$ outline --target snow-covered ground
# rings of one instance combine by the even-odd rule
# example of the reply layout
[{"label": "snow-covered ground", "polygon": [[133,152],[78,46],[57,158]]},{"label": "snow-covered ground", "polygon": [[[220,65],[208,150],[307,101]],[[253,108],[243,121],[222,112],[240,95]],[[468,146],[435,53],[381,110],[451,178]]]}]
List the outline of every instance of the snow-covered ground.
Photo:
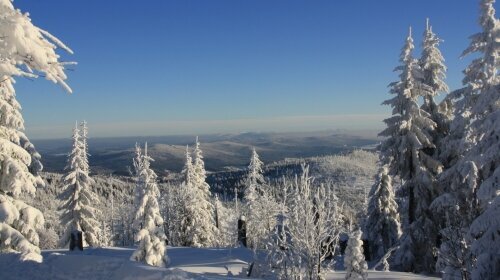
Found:
[{"label": "snow-covered ground", "polygon": [[[381,279],[390,280],[395,280],[399,279],[404,280],[411,280],[432,279],[440,279],[440,278],[417,275],[409,273],[399,272],[389,272],[377,271],[369,270],[368,277],[368,279],[373,280]],[[327,279],[345,279],[345,273],[343,272],[331,272],[330,274],[329,272]]]},{"label": "snow-covered ground", "polygon": [[[226,279],[247,278],[241,273],[245,270],[252,258],[252,253],[248,250],[243,248],[231,249],[202,249],[178,247],[169,247],[167,251],[170,261],[168,268],[157,268],[128,260],[134,250],[130,248],[113,248],[87,249],[82,252],[70,252],[66,250],[51,250],[43,251],[44,262],[40,264],[32,262],[20,262],[16,254],[0,254],[0,279],[4,280],[15,279],[49,279],[53,280],[64,279],[72,280],[81,279],[144,279],[148,280],[159,279]],[[396,272],[387,272],[369,271],[369,279],[438,279],[418,275]],[[344,279],[344,274],[340,272],[333,272],[328,274],[328,279]]]}]

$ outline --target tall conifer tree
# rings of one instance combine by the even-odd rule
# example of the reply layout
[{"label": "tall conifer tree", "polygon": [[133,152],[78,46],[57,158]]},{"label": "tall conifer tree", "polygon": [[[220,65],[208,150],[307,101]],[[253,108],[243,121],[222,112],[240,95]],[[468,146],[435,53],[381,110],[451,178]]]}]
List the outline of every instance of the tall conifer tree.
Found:
[{"label": "tall conifer tree", "polygon": [[131,260],[144,262],[150,265],[160,267],[165,266],[168,260],[166,253],[166,236],[164,232],[163,219],[160,213],[160,209],[158,201],[160,194],[157,184],[157,176],[150,166],[150,163],[154,160],[148,155],[147,144],[146,142],[141,158],[141,165],[139,177],[139,187],[143,188],[142,195],[136,208],[137,212],[135,213],[134,224],[135,228],[140,229],[135,239],[139,243],[138,247],[131,256]]},{"label": "tall conifer tree", "polygon": [[17,101],[14,86],[14,76],[34,78],[44,75],[48,80],[59,84],[69,92],[72,91],[66,83],[65,67],[68,63],[60,62],[60,56],[56,52],[58,47],[71,53],[73,52],[54,36],[34,25],[30,18],[28,13],[23,13],[14,7],[11,0],[0,0],[0,117],[0,128],[2,132],[0,139],[0,167],[2,171],[0,175],[0,209],[4,210],[0,216],[0,252],[19,252],[21,260],[43,261],[38,247],[39,239],[36,230],[44,225],[44,219],[41,212],[23,202],[20,198],[21,193],[35,194],[36,187],[44,184],[38,175],[42,168],[40,157],[24,132],[24,122],[21,112],[21,106]]},{"label": "tall conifer tree", "polygon": [[433,238],[428,238],[429,234],[434,235],[430,214],[428,209],[431,202],[430,197],[432,190],[432,172],[438,172],[441,167],[439,163],[424,153],[424,149],[435,148],[429,130],[434,130],[437,124],[430,118],[430,114],[421,109],[418,102],[426,89],[419,81],[422,76],[421,70],[412,54],[414,48],[411,30],[407,38],[400,57],[401,65],[394,70],[400,71],[400,80],[390,84],[390,93],[396,95],[382,104],[389,105],[393,108],[393,116],[385,120],[388,127],[379,135],[388,137],[381,146],[383,158],[388,165],[391,174],[396,175],[402,180],[402,186],[401,193],[406,210],[406,223],[403,227],[403,234],[401,240],[401,245],[397,255],[397,260],[405,271],[432,271],[434,267],[434,257],[432,247]]},{"label": "tall conifer tree", "polygon": [[93,207],[99,200],[97,196],[91,189],[91,185],[96,183],[89,175],[85,151],[77,123],[73,131],[73,146],[68,158],[68,162],[66,168],[67,172],[63,179],[64,185],[64,189],[61,195],[63,202],[61,208],[63,212],[61,219],[62,224],[66,227],[65,232],[60,241],[60,246],[65,246],[70,242],[71,234],[75,231],[82,231],[84,242],[90,246],[99,246],[100,226],[100,222],[98,222],[96,217],[99,211]]}]

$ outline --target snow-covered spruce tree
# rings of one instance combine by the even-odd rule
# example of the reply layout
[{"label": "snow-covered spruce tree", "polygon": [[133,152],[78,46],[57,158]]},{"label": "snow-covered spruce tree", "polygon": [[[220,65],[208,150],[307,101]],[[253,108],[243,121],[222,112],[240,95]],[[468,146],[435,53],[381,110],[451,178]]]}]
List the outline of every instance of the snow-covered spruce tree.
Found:
[{"label": "snow-covered spruce tree", "polygon": [[[134,193],[134,207],[138,207],[142,198],[144,194],[145,189],[143,185],[144,181],[141,181],[142,177],[141,176],[143,168],[143,163],[144,165],[142,150],[138,143],[135,144],[134,155],[132,164],[134,169],[130,171],[131,174],[134,179],[136,186],[135,184]],[[140,231],[140,227],[135,230]]]},{"label": "snow-covered spruce tree", "polygon": [[431,202],[433,190],[433,173],[438,173],[441,168],[441,164],[426,154],[423,150],[435,148],[429,131],[435,128],[436,124],[430,119],[430,114],[419,108],[418,99],[426,90],[426,86],[418,82],[421,76],[421,70],[412,55],[414,47],[410,28],[410,33],[407,38],[400,57],[401,65],[394,70],[401,71],[400,80],[390,84],[390,93],[396,95],[382,104],[391,105],[393,116],[383,121],[389,126],[379,135],[388,137],[381,146],[383,160],[388,164],[390,173],[399,176],[402,182],[401,194],[407,206],[406,216],[408,224],[403,227],[403,235],[401,239],[401,245],[396,255],[396,262],[400,264],[402,269],[406,271],[433,271],[435,263],[434,258],[434,250],[437,231],[428,208]]},{"label": "snow-covered spruce tree", "polygon": [[263,163],[259,158],[255,148],[253,148],[247,175],[244,182],[245,188],[244,192],[245,214],[247,221],[247,234],[248,246],[256,250],[263,245],[263,242],[274,228],[276,224],[276,204],[268,192],[266,186],[266,182],[264,178],[262,169]]},{"label": "snow-covered spruce tree", "polygon": [[[427,18],[422,47],[422,55],[419,62],[423,73],[421,81],[428,89],[424,92],[422,109],[430,114],[430,118],[436,123],[436,128],[428,131],[435,146],[434,148],[429,148],[422,150],[425,154],[442,163],[443,167],[447,168],[458,154],[454,149],[456,146],[459,142],[457,137],[461,132],[454,131],[450,134],[450,128],[453,118],[454,102],[450,99],[455,93],[449,95],[438,106],[433,98],[442,92],[448,92],[448,87],[444,81],[446,69],[443,58],[438,47],[441,41],[432,30]],[[433,186],[434,191],[430,195],[430,201],[434,201],[436,197],[445,192],[446,186],[437,182],[437,178],[442,170],[435,172],[429,172],[428,174]],[[438,213],[431,216],[438,231],[446,226],[445,215],[440,215],[443,213]],[[439,269],[441,261],[438,255],[437,269]],[[454,148],[450,149],[450,146]]]},{"label": "snow-covered spruce tree", "polygon": [[421,109],[429,113],[431,119],[436,124],[435,129],[431,129],[429,133],[432,137],[435,148],[426,150],[427,154],[435,158],[439,158],[439,151],[435,149],[439,148],[444,137],[448,135],[449,125],[449,117],[450,113],[445,103],[439,105],[434,98],[441,93],[446,93],[450,90],[445,82],[447,68],[444,64],[444,59],[439,49],[439,45],[442,41],[433,31],[429,23],[429,19],[427,19],[425,32],[423,37],[421,57],[418,62],[422,72],[420,79],[420,83],[426,87],[422,92],[423,98],[423,102]]},{"label": "snow-covered spruce tree", "polygon": [[217,229],[215,225],[214,216],[214,207],[211,200],[210,188],[206,180],[206,174],[202,152],[198,138],[196,139],[193,162],[193,181],[190,189],[192,200],[188,207],[188,211],[191,215],[190,219],[192,226],[188,240],[189,246],[198,247],[209,247],[216,244],[216,233]]},{"label": "snow-covered spruce tree", "polygon": [[450,125],[450,135],[443,141],[444,143],[442,150],[444,163],[449,162],[449,166],[455,165],[458,160],[464,156],[465,152],[469,150],[472,144],[467,139],[468,128],[475,117],[472,108],[477,101],[478,96],[481,94],[485,79],[485,75],[491,76],[492,73],[497,71],[497,66],[491,64],[498,54],[498,43],[495,41],[498,36],[497,26],[494,7],[495,0],[480,0],[481,11],[479,21],[483,31],[470,36],[471,42],[468,48],[463,52],[462,57],[479,52],[481,55],[474,59],[464,71],[465,76],[462,81],[464,87],[450,93],[445,99],[451,106],[454,111],[454,117]]},{"label": "snow-covered spruce tree", "polygon": [[500,144],[500,78],[498,74],[500,47],[500,22],[496,17],[493,5],[496,0],[482,0],[481,5],[481,12],[480,23],[484,31],[473,36],[473,41],[470,47],[466,50],[466,54],[479,52],[482,56],[478,64],[475,59],[466,70],[466,80],[473,86],[479,87],[478,95],[472,109],[473,121],[469,129],[468,138],[473,144],[469,153],[464,159],[476,166],[477,171],[468,175],[476,177],[476,186],[473,191],[477,205],[477,215],[470,226],[469,235],[472,241],[471,248],[472,258],[472,271],[471,275],[473,280],[500,278]]},{"label": "snow-covered spruce tree", "polygon": [[61,197],[63,203],[60,208],[63,211],[61,217],[61,223],[65,226],[65,231],[60,240],[60,246],[66,246],[70,241],[72,232],[76,230],[83,232],[84,244],[94,247],[99,245],[100,225],[95,216],[100,212],[92,206],[98,202],[98,198],[91,189],[91,185],[95,183],[86,171],[85,160],[86,154],[84,154],[83,144],[80,137],[80,132],[77,123],[73,131],[73,145],[72,150],[68,157],[68,162],[66,167],[67,173],[63,178],[64,187]]},{"label": "snow-covered spruce tree", "polygon": [[345,280],[364,280],[368,279],[368,275],[367,271],[368,267],[364,257],[363,250],[363,242],[361,239],[361,231],[357,230],[351,234],[348,241],[344,257],[344,264],[346,271]]},{"label": "snow-covered spruce tree", "polygon": [[377,181],[373,186],[370,192],[370,197],[368,207],[368,218],[365,225],[365,231],[373,246],[372,254],[374,259],[382,258],[390,249],[396,245],[401,235],[400,220],[398,210],[398,206],[396,202],[391,178],[386,167],[383,167],[379,173]]},{"label": "snow-covered spruce tree", "polygon": [[167,217],[168,215],[169,240],[170,244],[177,246],[192,246],[190,239],[191,234],[191,230],[195,227],[194,222],[194,212],[196,207],[193,204],[195,203],[196,199],[195,195],[197,192],[193,185],[195,181],[194,168],[192,158],[189,151],[189,147],[186,147],[185,162],[183,169],[181,173],[183,176],[183,181],[180,185],[170,186],[168,189],[167,206],[168,204]]},{"label": "snow-covered spruce tree", "polygon": [[134,228],[140,229],[135,238],[136,242],[139,242],[138,248],[134,252],[130,259],[134,261],[143,262],[150,265],[164,267],[168,260],[166,253],[166,237],[163,226],[163,219],[160,213],[158,199],[160,195],[156,180],[157,176],[154,171],[150,168],[150,162],[154,160],[147,154],[147,142],[141,158],[142,164],[140,171],[139,178],[140,184],[138,185],[144,189],[143,194],[138,205],[134,220]]},{"label": "snow-covered spruce tree", "polygon": [[21,260],[43,261],[38,247],[39,239],[36,230],[44,225],[44,221],[42,213],[19,199],[21,193],[35,194],[36,186],[40,186],[42,182],[36,174],[41,168],[38,154],[24,133],[24,121],[20,112],[21,108],[16,99],[14,87],[14,76],[21,76],[36,78],[41,74],[54,83],[58,83],[70,93],[71,90],[65,82],[66,78],[64,64],[59,61],[59,56],[56,52],[58,46],[72,54],[72,51],[56,38],[47,32],[35,26],[31,21],[28,13],[24,14],[19,10],[14,8],[11,0],[0,0],[0,112],[0,127],[2,131],[1,141],[0,164],[2,171],[0,177],[0,210],[0,247],[0,252],[19,252]]},{"label": "snow-covered spruce tree", "polygon": [[171,236],[170,240],[173,245],[182,246],[190,246],[190,231],[194,226],[193,221],[192,204],[194,201],[192,194],[197,193],[192,184],[195,182],[194,168],[191,155],[190,154],[188,145],[186,146],[185,163],[181,173],[183,176],[183,182],[178,186],[173,186],[170,190],[170,197],[167,198],[171,207],[169,214],[171,221],[169,225]]},{"label": "snow-covered spruce tree", "polygon": [[481,10],[479,22],[483,30],[472,36],[470,45],[462,55],[479,54],[464,71],[465,76],[463,80],[465,87],[455,94],[457,110],[452,129],[457,130],[457,135],[462,135],[457,158],[452,166],[443,173],[440,180],[446,188],[444,193],[433,202],[433,209],[447,217],[447,226],[443,231],[443,242],[440,249],[440,263],[444,278],[451,279],[458,277],[477,279],[486,279],[498,277],[499,269],[498,243],[499,236],[498,206],[500,167],[500,100],[498,68],[500,32],[499,20],[495,17],[494,0],[482,0],[480,4]]},{"label": "snow-covered spruce tree", "polygon": [[258,195],[262,193],[266,183],[263,176],[263,169],[262,171],[263,164],[258,155],[255,148],[253,148],[251,158],[249,163],[247,176],[245,180],[245,187],[244,196],[246,201],[249,202],[256,199]]},{"label": "snow-covered spruce tree", "polygon": [[[423,98],[423,102],[421,109],[429,114],[430,119],[437,125],[433,128],[428,129],[428,133],[432,138],[431,140],[435,147],[426,147],[422,152],[436,160],[442,165],[443,156],[441,154],[442,146],[445,145],[444,140],[449,134],[449,128],[453,113],[453,108],[446,98],[440,105],[436,103],[435,97],[442,93],[446,93],[450,90],[445,82],[447,68],[444,64],[444,59],[439,49],[439,45],[442,41],[433,31],[428,18],[427,20],[422,45],[422,54],[419,63],[420,68],[422,73],[419,81],[423,87],[420,94]],[[442,170],[438,169],[431,170],[427,174],[433,185],[433,189],[437,189],[440,185],[436,183],[436,178]],[[430,199],[433,200],[437,194],[433,192]]]},{"label": "snow-covered spruce tree", "polygon": [[44,223],[44,219],[41,212],[18,199],[19,195],[24,192],[34,195],[39,178],[29,171],[30,162],[33,160],[29,152],[23,146],[22,142],[25,137],[23,132],[23,120],[20,110],[20,106],[15,97],[12,78],[5,76],[5,80],[0,83],[0,108],[1,112],[0,123],[4,135],[0,138],[0,142],[2,147],[0,155],[0,166],[2,170],[0,178],[0,252],[20,252],[20,260],[31,260],[41,262],[42,258],[38,247],[39,237],[36,230],[43,227]]}]

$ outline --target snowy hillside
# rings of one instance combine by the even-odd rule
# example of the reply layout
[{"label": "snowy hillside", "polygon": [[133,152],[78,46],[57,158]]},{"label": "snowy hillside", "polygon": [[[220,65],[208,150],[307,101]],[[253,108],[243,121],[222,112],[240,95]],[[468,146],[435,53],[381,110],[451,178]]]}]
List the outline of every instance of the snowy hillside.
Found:
[{"label": "snowy hillside", "polygon": [[[355,150],[337,154],[312,157],[302,158],[287,158],[279,161],[267,163],[263,170],[265,177],[272,181],[282,178],[284,176],[294,176],[302,173],[301,164],[307,164],[310,168],[311,175],[315,177],[315,182],[332,182],[340,188],[364,190],[362,188],[370,188],[373,183],[374,177],[379,166],[377,153],[370,151],[356,149]],[[209,174],[207,180],[215,191],[223,193],[224,189],[231,188],[243,180],[246,175],[246,169],[239,169],[237,170],[214,172]]]}]

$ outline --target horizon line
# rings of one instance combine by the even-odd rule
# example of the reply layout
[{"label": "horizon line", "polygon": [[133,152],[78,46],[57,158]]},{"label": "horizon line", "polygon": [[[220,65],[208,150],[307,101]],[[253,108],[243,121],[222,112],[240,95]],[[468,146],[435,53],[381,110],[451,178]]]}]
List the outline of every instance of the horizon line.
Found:
[{"label": "horizon line", "polygon": [[[209,135],[252,133],[298,133],[343,130],[358,131],[383,130],[383,121],[388,114],[343,114],[341,115],[317,115],[295,116],[284,116],[264,118],[229,119],[201,120],[146,121],[136,121],[102,122],[93,124],[87,120],[89,131],[89,137],[95,138],[153,137],[174,136]],[[72,129],[74,125],[74,120],[66,123],[47,126],[27,126],[25,132],[30,139],[43,140],[53,140],[70,138]]]},{"label": "horizon line", "polygon": [[[349,129],[339,128],[335,129],[331,128],[333,129],[328,129],[304,131],[247,131],[235,132],[219,133],[215,132],[213,133],[191,134],[187,133],[179,134],[168,134],[146,135],[138,135],[116,136],[102,136],[88,137],[89,140],[96,139],[102,139],[125,138],[149,138],[172,137],[191,137],[218,136],[230,135],[253,134],[287,134],[324,133],[344,132],[348,133],[375,132],[381,131],[378,129],[372,128],[360,129]],[[39,140],[48,141],[66,140],[71,141],[71,134],[67,137],[47,138],[39,138],[31,137],[28,139],[35,141]],[[377,135],[372,135],[377,138],[382,137]],[[358,135],[349,135],[352,136],[360,136]]]}]

